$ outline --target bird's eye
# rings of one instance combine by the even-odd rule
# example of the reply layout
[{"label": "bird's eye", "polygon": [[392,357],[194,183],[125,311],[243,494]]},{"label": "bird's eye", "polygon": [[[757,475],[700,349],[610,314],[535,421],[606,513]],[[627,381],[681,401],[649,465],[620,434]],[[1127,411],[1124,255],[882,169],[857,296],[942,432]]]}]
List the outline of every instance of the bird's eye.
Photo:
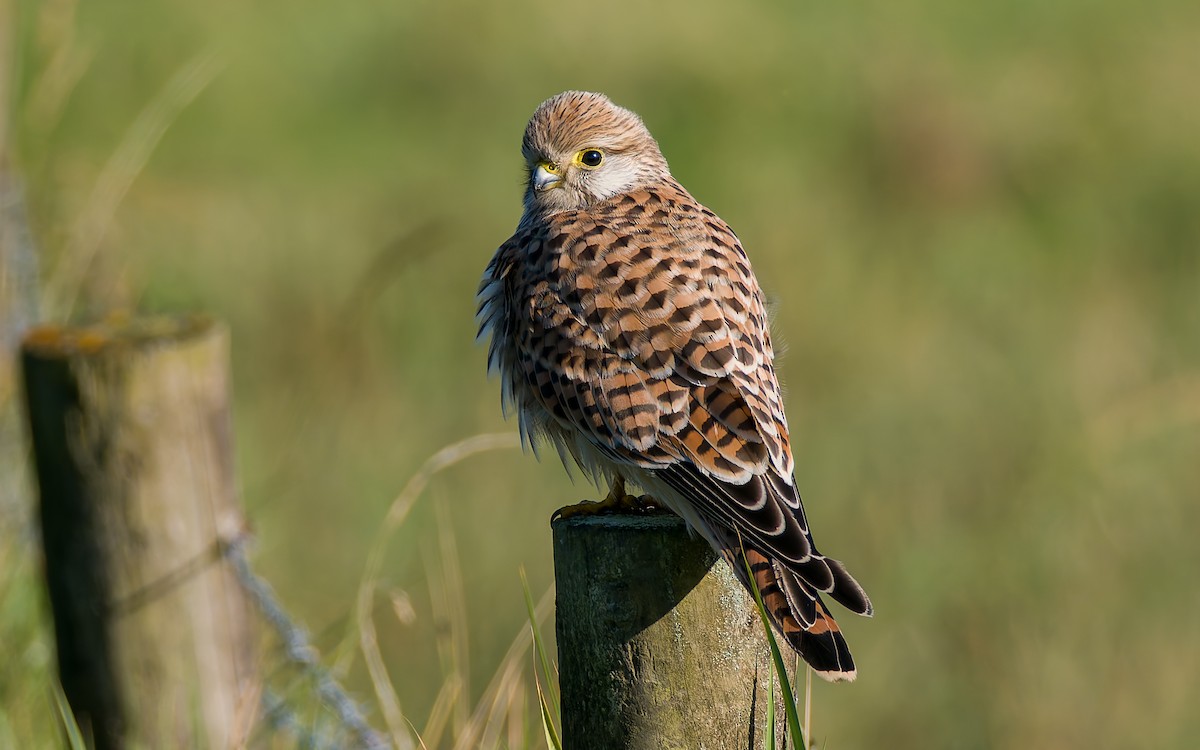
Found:
[{"label": "bird's eye", "polygon": [[602,163],[604,156],[600,150],[596,149],[587,149],[580,152],[577,157],[579,164],[585,167],[592,168],[598,167]]}]

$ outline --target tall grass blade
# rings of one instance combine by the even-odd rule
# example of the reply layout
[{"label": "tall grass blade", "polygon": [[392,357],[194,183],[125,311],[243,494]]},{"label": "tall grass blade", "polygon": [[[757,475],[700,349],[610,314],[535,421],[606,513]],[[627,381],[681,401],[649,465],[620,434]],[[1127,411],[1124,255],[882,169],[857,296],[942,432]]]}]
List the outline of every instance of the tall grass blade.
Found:
[{"label": "tall grass blade", "polygon": [[[482,739],[497,713],[502,697],[508,693],[510,685],[520,680],[521,662],[532,643],[532,629],[524,625],[516,633],[509,648],[480,700],[464,734],[454,745],[455,750],[477,750],[482,746]],[[549,611],[553,603],[554,589],[551,585],[535,607],[536,620],[541,621]]]},{"label": "tall grass blade", "polygon": [[553,668],[548,657],[538,624],[533,601],[523,566],[520,573],[533,639],[542,674],[547,682],[547,692],[553,716],[560,716],[560,709],[556,675],[557,670]]},{"label": "tall grass blade", "polygon": [[[789,730],[794,740],[798,740],[802,743],[801,747],[808,748],[807,739],[800,721],[791,684],[786,672],[784,661],[767,614],[761,594],[757,586],[751,585],[751,589],[765,634],[768,640],[775,672],[779,677]],[[743,562],[749,579],[753,581],[753,573],[748,562],[743,554]]]},{"label": "tall grass blade", "polygon": [[418,733],[418,737],[435,747],[439,747],[444,729],[450,718],[453,706],[462,701],[462,682],[455,673],[446,676],[431,709],[423,729]]},{"label": "tall grass blade", "polygon": [[400,750],[410,750],[414,744],[396,692],[384,664],[373,619],[373,603],[388,542],[407,517],[413,506],[433,477],[445,469],[477,453],[519,446],[519,437],[511,432],[476,435],[445,447],[429,458],[409,480],[393,501],[369,550],[356,597],[355,617],[350,620],[358,633],[359,644],[377,699],[395,745]]},{"label": "tall grass blade", "polygon": [[60,684],[55,679],[52,683],[53,695],[60,724],[66,736],[67,746],[72,750],[87,750],[89,746],[85,740],[67,700]]},{"label": "tall grass blade", "polygon": [[[442,498],[435,506],[441,562],[442,598],[444,620],[449,623],[448,636],[444,641],[439,639],[439,648],[443,653],[444,670],[458,677],[461,684],[461,695],[470,695],[468,645],[469,641],[468,626],[469,621],[459,556],[448,504]],[[452,722],[454,737],[461,736],[469,719],[469,707],[465,701],[458,701],[453,705]]]},{"label": "tall grass blade", "polygon": [[560,737],[555,726],[554,719],[539,681],[535,679],[535,685],[539,700],[543,728],[547,745],[550,750],[562,750],[562,746]]},{"label": "tall grass blade", "polygon": [[769,700],[766,710],[766,723],[765,740],[764,744],[767,750],[778,750],[775,735],[775,678],[774,670],[772,670],[769,677]]},{"label": "tall grass blade", "polygon": [[[808,732],[808,736],[806,740],[812,737],[811,710],[812,686],[812,680],[813,670],[806,662],[804,665],[805,673],[805,694],[804,727]],[[797,671],[802,661],[797,654]],[[806,743],[804,750],[808,750],[810,746]]]},{"label": "tall grass blade", "polygon": [[46,301],[45,309],[59,319],[68,319],[99,248],[115,218],[117,210],[167,130],[180,114],[208,85],[223,66],[222,58],[212,49],[195,57],[175,74],[161,93],[151,101],[130,126],[118,147],[105,165],[61,255],[52,271],[45,291]]}]

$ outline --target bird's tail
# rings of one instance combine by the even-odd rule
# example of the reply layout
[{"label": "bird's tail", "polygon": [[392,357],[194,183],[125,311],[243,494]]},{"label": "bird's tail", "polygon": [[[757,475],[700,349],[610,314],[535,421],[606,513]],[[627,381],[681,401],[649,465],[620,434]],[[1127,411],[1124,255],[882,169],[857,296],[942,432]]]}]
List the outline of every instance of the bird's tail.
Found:
[{"label": "bird's tail", "polygon": [[761,594],[766,612],[775,628],[792,648],[796,650],[821,678],[831,681],[853,681],[856,676],[856,668],[847,644],[835,620],[816,591],[797,575],[749,544],[735,545],[724,545],[721,553],[747,588],[756,587]]}]

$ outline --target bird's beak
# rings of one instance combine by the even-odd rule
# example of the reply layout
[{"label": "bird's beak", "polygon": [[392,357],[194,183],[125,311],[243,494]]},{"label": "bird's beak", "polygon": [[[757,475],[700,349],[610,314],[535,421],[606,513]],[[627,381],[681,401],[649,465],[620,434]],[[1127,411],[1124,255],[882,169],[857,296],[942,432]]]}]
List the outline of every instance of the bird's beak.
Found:
[{"label": "bird's beak", "polygon": [[554,164],[546,162],[542,162],[537,165],[532,176],[532,183],[535,191],[540,192],[557,187],[561,184],[561,177],[559,168]]}]

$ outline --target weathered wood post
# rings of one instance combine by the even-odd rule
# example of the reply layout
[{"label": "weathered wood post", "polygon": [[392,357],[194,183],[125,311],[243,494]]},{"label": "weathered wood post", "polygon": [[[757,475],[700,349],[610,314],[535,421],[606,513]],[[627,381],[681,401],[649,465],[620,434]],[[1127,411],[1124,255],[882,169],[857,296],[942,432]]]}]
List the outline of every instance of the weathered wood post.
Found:
[{"label": "weathered wood post", "polygon": [[233,472],[229,394],[228,334],[223,327],[201,317],[115,322],[82,329],[39,328],[25,338],[22,353],[27,408],[39,487],[46,578],[55,624],[59,673],[65,694],[82,729],[93,736],[97,750],[128,747],[229,747],[240,728],[252,726],[258,702],[253,623],[246,599],[219,551],[218,539],[236,532],[242,522]]},{"label": "weathered wood post", "polygon": [[[647,515],[606,515],[578,516],[553,522],[559,678],[562,700],[563,746],[568,750],[721,750],[762,748],[771,671],[769,649],[754,602],[705,541],[689,536],[682,519],[666,513]],[[777,700],[776,738],[785,736],[783,704]]]}]

